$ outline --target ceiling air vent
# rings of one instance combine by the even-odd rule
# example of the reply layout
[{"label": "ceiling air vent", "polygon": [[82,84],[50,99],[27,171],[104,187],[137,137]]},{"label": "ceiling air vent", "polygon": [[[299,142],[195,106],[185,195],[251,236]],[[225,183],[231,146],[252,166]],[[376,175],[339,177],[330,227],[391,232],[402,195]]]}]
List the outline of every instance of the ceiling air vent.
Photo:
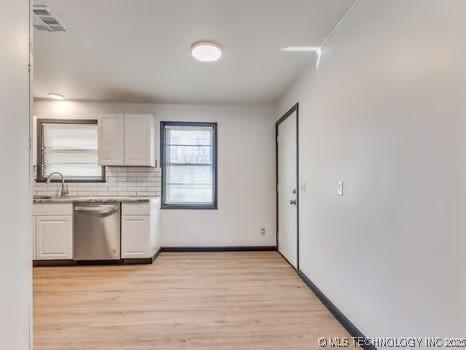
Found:
[{"label": "ceiling air vent", "polygon": [[59,19],[55,16],[52,13],[47,7],[46,5],[33,5],[33,24],[34,28],[40,31],[57,32],[62,32],[66,31],[65,27],[64,27]]},{"label": "ceiling air vent", "polygon": [[35,5],[33,11],[34,15],[41,16],[49,16],[50,14],[46,8],[37,8],[40,6],[46,6],[44,5]]}]

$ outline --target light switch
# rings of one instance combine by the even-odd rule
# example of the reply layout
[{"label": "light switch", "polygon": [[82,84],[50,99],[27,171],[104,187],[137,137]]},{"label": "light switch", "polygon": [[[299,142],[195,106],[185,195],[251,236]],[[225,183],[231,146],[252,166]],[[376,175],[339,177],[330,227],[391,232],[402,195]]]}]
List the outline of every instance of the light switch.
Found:
[{"label": "light switch", "polygon": [[337,196],[343,196],[343,181],[339,181],[337,185]]}]

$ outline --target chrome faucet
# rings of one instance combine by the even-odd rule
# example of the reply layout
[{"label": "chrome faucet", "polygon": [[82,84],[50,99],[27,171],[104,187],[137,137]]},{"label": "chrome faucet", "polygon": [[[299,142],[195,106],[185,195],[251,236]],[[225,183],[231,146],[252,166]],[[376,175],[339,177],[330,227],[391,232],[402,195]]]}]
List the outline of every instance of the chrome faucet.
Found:
[{"label": "chrome faucet", "polygon": [[58,172],[53,172],[49,174],[47,178],[47,184],[49,184],[52,177],[56,175],[60,176],[61,178],[61,183],[60,196],[62,197],[68,194],[68,192],[65,187],[64,177],[62,173]]}]

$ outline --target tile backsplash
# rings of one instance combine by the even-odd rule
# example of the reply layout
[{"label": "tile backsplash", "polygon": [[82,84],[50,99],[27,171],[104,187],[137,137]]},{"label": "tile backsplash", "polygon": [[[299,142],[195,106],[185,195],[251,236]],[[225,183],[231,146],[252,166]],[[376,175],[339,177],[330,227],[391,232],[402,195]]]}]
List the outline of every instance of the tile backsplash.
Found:
[{"label": "tile backsplash", "polygon": [[[127,196],[150,197],[159,196],[161,190],[160,177],[160,168],[134,167],[106,167],[106,183],[66,183],[70,195],[75,196],[96,197],[103,196]],[[59,184],[55,183],[36,183],[34,180],[33,193],[37,195],[55,195],[59,188]]]}]

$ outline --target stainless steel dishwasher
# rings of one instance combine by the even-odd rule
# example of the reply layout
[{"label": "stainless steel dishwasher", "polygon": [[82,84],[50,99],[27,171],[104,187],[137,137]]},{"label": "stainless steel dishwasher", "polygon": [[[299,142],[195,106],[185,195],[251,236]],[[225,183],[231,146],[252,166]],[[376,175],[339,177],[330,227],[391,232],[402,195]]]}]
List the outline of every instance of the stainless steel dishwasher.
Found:
[{"label": "stainless steel dishwasher", "polygon": [[120,250],[121,243],[120,226],[120,203],[74,203],[73,230],[73,256],[74,260],[119,260],[121,255]]}]

